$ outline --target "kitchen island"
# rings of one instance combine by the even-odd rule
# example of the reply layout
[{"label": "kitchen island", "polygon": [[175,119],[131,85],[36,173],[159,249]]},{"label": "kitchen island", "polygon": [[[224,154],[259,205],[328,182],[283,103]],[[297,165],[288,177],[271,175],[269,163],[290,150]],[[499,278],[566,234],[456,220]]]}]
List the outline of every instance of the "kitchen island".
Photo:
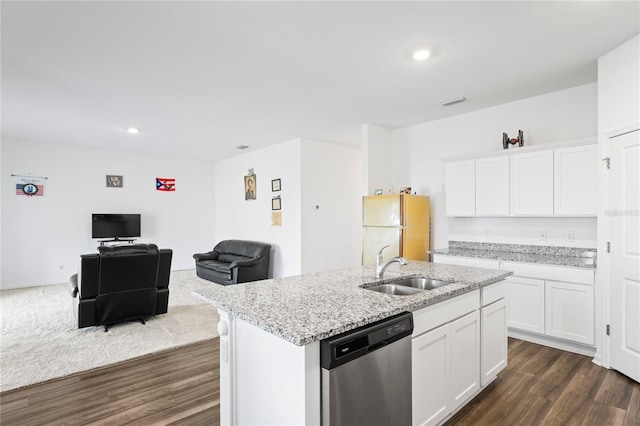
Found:
[{"label": "kitchen island", "polygon": [[[195,296],[217,307],[219,312],[221,424],[320,424],[320,340],[366,325],[402,312],[428,313],[415,320],[417,326],[434,322],[433,316],[442,317],[437,309],[460,299],[479,313],[481,288],[503,280],[511,272],[413,261],[404,267],[394,265],[387,269],[384,279],[376,279],[373,268],[362,267],[261,281],[224,287],[213,285],[197,292]],[[455,283],[409,296],[388,295],[366,289],[402,276],[423,276]],[[448,312],[456,312],[456,307],[452,305]]]}]

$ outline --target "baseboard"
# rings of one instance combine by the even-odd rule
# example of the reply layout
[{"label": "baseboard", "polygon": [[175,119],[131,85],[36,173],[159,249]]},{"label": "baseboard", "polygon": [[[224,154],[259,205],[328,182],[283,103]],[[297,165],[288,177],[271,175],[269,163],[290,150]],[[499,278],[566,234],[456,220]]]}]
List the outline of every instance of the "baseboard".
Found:
[{"label": "baseboard", "polygon": [[595,357],[596,353],[596,348],[592,346],[577,343],[542,335],[531,333],[525,331],[508,328],[508,336],[511,337],[542,345],[551,347],[562,350],[592,357]]}]

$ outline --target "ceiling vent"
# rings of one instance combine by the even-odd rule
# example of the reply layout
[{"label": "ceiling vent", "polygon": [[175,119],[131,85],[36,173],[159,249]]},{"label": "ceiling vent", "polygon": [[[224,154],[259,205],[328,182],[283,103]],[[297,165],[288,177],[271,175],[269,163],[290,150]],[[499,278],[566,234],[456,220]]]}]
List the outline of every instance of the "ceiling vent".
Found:
[{"label": "ceiling vent", "polygon": [[447,106],[459,103],[466,101],[466,97],[462,96],[458,97],[457,97],[442,101],[439,103],[443,106]]},{"label": "ceiling vent", "polygon": [[234,147],[237,149],[242,150],[249,148],[249,146],[247,145],[238,145]]}]

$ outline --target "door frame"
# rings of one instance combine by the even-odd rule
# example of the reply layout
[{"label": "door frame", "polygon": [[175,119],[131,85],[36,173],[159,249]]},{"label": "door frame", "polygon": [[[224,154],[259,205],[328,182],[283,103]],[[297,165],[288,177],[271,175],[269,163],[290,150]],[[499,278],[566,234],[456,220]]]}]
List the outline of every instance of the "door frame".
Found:
[{"label": "door frame", "polygon": [[610,221],[606,213],[609,201],[608,197],[610,184],[610,178],[604,159],[610,156],[610,139],[640,129],[640,120],[601,132],[598,139],[598,151],[601,161],[599,172],[598,210],[597,215],[598,224],[597,228],[597,261],[595,295],[595,337],[596,353],[592,362],[610,369],[610,337],[606,333],[606,325],[610,324],[611,316],[609,275],[610,271],[610,261],[607,251],[607,243],[610,239]]}]

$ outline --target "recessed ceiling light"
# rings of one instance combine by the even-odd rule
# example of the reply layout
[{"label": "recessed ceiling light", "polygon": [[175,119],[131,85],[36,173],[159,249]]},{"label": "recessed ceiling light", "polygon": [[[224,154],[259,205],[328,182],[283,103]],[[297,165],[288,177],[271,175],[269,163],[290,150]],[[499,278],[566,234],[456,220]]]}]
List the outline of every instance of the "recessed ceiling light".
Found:
[{"label": "recessed ceiling light", "polygon": [[416,50],[413,54],[413,58],[418,61],[422,61],[425,60],[430,57],[430,51],[429,51],[425,49],[418,49],[420,50]]},{"label": "recessed ceiling light", "polygon": [[237,149],[242,150],[249,148],[249,146],[247,145],[238,145],[234,147]]},{"label": "recessed ceiling light", "polygon": [[126,129],[129,134],[137,134],[139,133],[139,129],[138,129],[134,127],[130,127]]}]

